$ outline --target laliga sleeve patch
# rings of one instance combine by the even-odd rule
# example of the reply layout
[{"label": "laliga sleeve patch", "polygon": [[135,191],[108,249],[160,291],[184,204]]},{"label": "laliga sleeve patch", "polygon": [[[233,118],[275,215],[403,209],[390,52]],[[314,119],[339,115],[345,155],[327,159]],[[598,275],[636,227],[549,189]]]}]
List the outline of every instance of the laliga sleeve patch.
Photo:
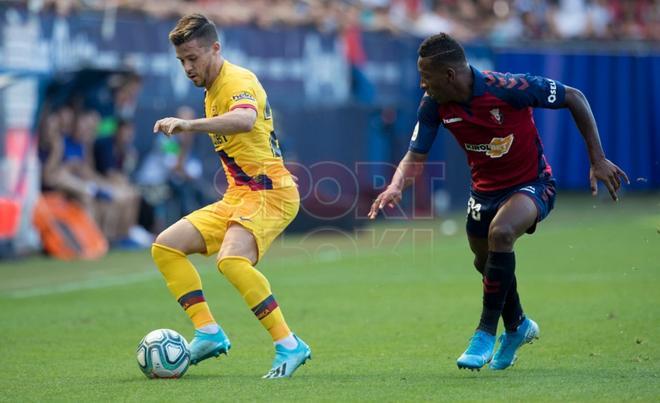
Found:
[{"label": "laliga sleeve patch", "polygon": [[232,95],[232,102],[247,101],[256,102],[256,98],[250,93],[246,91],[243,91]]}]

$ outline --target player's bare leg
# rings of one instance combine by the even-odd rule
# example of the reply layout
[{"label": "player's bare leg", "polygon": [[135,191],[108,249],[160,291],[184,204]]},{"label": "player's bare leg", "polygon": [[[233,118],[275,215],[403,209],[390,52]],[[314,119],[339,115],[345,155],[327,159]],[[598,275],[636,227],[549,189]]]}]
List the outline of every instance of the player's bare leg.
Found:
[{"label": "player's bare leg", "polygon": [[468,234],[468,240],[470,248],[474,255],[474,259],[473,264],[476,270],[483,276],[488,255],[488,239],[475,237]]},{"label": "player's bare leg", "polygon": [[489,228],[488,244],[489,252],[512,252],[515,241],[527,231],[536,221],[538,215],[538,211],[535,203],[531,198],[522,193],[516,193],[507,200],[498,211]]},{"label": "player's bare leg", "polygon": [[187,219],[184,218],[179,220],[167,228],[157,236],[155,243],[172,248],[176,249],[187,255],[198,253],[204,253],[206,250],[206,246],[203,238],[199,232]]},{"label": "player's bare leg", "polygon": [[204,253],[206,249],[205,241],[197,229],[187,219],[181,219],[169,227],[158,236],[152,247],[152,255],[156,264],[166,280],[168,288],[192,320],[195,328],[195,336],[191,342],[191,363],[196,364],[208,358],[217,356],[228,351],[231,345],[226,335],[213,317],[203,294],[201,280],[197,271],[186,256],[195,253]]},{"label": "player's bare leg", "polygon": [[126,183],[119,183],[114,185],[122,194],[122,214],[119,221],[119,234],[125,237],[130,236],[131,228],[137,225],[140,205],[140,195],[138,189]]},{"label": "player's bare leg", "polygon": [[258,259],[258,249],[256,241],[253,235],[249,230],[238,224],[234,223],[229,223],[229,227],[226,232],[223,240],[222,245],[217,257],[218,262],[231,256],[239,256],[248,259],[251,264],[256,264]]},{"label": "player's bare leg", "polygon": [[276,356],[271,369],[263,378],[275,378],[290,377],[297,368],[310,358],[312,352],[307,345],[290,331],[285,321],[281,310],[272,294],[269,282],[264,275],[254,267],[258,259],[259,255],[256,239],[249,230],[238,224],[232,222],[226,233],[218,257],[218,270],[234,285],[263,326],[270,334],[275,344]]},{"label": "player's bare leg", "polygon": [[522,318],[522,311],[517,293],[517,285],[515,279],[515,259],[513,248],[515,241],[536,222],[538,213],[534,200],[520,193],[516,193],[503,204],[498,211],[490,225],[487,242],[487,256],[484,264],[484,239],[470,238],[470,245],[475,255],[475,265],[478,270],[483,262],[483,282],[484,286],[483,301],[483,308],[480,323],[467,349],[456,362],[459,368],[479,369],[489,361],[493,355],[497,326],[499,319],[507,306],[506,321],[510,323],[517,316]]}]

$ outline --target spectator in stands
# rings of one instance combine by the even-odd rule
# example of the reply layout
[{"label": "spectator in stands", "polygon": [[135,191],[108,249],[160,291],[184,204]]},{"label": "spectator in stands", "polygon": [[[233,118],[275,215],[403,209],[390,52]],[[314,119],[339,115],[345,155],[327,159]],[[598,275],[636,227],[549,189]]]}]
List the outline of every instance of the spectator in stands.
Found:
[{"label": "spectator in stands", "polygon": [[139,190],[131,181],[130,176],[136,167],[137,159],[137,153],[133,145],[134,133],[134,125],[131,121],[120,120],[114,136],[98,138],[94,143],[94,158],[96,171],[103,177],[103,181],[111,187],[113,196],[122,207],[122,213],[118,218],[118,236],[115,240],[116,246],[125,247],[148,247],[153,240],[153,236],[137,224],[138,216],[141,203],[141,196]]},{"label": "spectator in stands", "polygon": [[60,190],[72,195],[82,202],[90,213],[94,217],[105,236],[112,242],[120,240],[128,236],[131,207],[133,201],[123,189],[98,173],[94,168],[94,157],[92,153],[92,149],[99,123],[99,116],[97,112],[90,110],[85,110],[78,113],[74,122],[73,133],[63,138],[61,152],[57,143],[56,132],[61,136],[54,117],[47,118],[42,137],[44,144],[44,150],[49,149],[48,156],[43,159],[45,169],[49,171],[44,177],[44,183],[55,190]]},{"label": "spectator in stands", "polygon": [[83,204],[90,211],[93,207],[93,193],[90,187],[86,181],[80,178],[71,171],[69,166],[63,164],[64,154],[64,138],[61,128],[61,116],[56,112],[46,113],[44,118],[41,120],[38,132],[38,153],[42,169],[42,190],[47,191],[59,191]]},{"label": "spectator in stands", "polygon": [[474,33],[464,25],[460,19],[453,16],[451,12],[451,8],[441,0],[435,0],[431,10],[422,12],[414,17],[413,23],[409,31],[416,36],[425,37],[440,32],[446,32],[463,41],[473,39]]},{"label": "spectator in stands", "polygon": [[118,119],[129,120],[133,120],[134,117],[139,95],[142,87],[142,79],[138,74],[132,73],[126,73],[117,78],[118,82],[113,92],[113,100],[114,114]]},{"label": "spectator in stands", "polygon": [[502,6],[494,8],[494,12],[496,19],[490,32],[489,38],[494,42],[505,42],[515,40],[521,38],[524,32],[525,27],[521,17],[516,10],[509,7],[507,3],[501,3]]},{"label": "spectator in stands", "polygon": [[137,161],[137,153],[133,145],[134,133],[134,126],[132,122],[124,120],[120,120],[115,135],[97,139],[94,144],[94,152],[95,166],[96,170],[113,184],[130,185],[130,175],[134,171]]},{"label": "spectator in stands", "polygon": [[553,30],[560,38],[572,39],[576,38],[585,37],[587,33],[587,18],[588,20],[587,8],[584,0],[561,0],[551,8],[550,19]]},{"label": "spectator in stands", "polygon": [[[145,199],[149,209],[153,211],[153,224],[151,230],[158,232],[165,228],[168,223],[201,207],[212,202],[218,198],[218,193],[224,193],[224,189],[214,189],[214,184],[205,182],[202,176],[202,163],[194,154],[193,147],[196,136],[191,133],[181,133],[176,136],[168,137],[162,136],[156,137],[155,144],[144,158],[136,174],[136,182],[144,191]],[[187,106],[182,106],[175,111],[178,118],[190,120],[195,118],[195,113],[193,109]]]},{"label": "spectator in stands", "polygon": [[[63,16],[85,9],[101,11],[117,8],[133,12],[140,12],[155,18],[173,18],[194,12],[202,12],[218,23],[220,27],[254,24],[266,28],[285,26],[314,26],[322,32],[337,32],[353,6],[361,11],[360,22],[362,29],[419,35],[447,31],[465,40],[491,37],[514,40],[523,39],[609,39],[660,40],[660,0],[343,0],[163,0],[119,0],[115,2],[106,2],[99,0],[46,0],[40,1],[16,0],[11,3],[24,3],[32,12],[53,11]],[[518,23],[523,25],[522,36],[510,36],[512,26],[517,29]],[[499,33],[499,29],[507,29],[505,34]]]},{"label": "spectator in stands", "polygon": [[[185,215],[205,205],[210,203],[218,197],[217,193],[213,194],[208,183],[205,183],[202,176],[202,163],[194,154],[193,149],[194,141],[197,136],[193,133],[181,133],[175,137],[178,139],[180,148],[169,181],[172,190],[178,203],[178,213],[180,216]],[[186,120],[191,120],[196,118],[194,110],[191,107],[183,106],[177,109],[176,117]]]},{"label": "spectator in stands", "polygon": [[613,37],[612,26],[614,15],[613,11],[609,6],[607,0],[592,0],[587,8],[588,23],[587,36],[593,39],[610,39]]}]

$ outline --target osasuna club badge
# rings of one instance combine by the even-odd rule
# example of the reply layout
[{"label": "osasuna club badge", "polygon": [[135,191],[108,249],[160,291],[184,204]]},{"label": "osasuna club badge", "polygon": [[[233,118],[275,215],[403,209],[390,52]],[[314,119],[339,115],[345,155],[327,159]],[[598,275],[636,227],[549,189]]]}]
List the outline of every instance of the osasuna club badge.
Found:
[{"label": "osasuna club badge", "polygon": [[498,107],[490,110],[491,118],[497,123],[501,125],[503,121],[503,117]]}]

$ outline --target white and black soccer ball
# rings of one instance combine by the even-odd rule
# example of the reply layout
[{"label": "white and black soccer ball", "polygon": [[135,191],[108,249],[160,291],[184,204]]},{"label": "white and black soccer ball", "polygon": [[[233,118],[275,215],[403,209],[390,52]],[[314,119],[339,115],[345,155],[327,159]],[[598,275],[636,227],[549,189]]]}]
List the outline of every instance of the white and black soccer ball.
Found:
[{"label": "white and black soccer ball", "polygon": [[184,375],[190,364],[190,351],[188,343],[184,337],[174,330],[168,329],[159,329],[149,332],[140,342],[137,349],[137,361],[140,368],[145,375],[149,378],[179,378]]}]

